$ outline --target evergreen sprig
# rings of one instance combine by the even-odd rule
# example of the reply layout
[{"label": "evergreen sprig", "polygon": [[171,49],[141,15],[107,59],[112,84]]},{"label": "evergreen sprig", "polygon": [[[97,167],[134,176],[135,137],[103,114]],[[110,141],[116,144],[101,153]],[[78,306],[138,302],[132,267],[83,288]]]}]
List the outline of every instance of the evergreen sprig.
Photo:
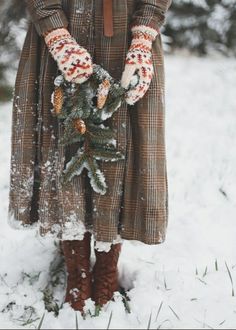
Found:
[{"label": "evergreen sprig", "polygon": [[[85,167],[87,168],[91,186],[97,193],[106,194],[107,188],[105,178],[99,167],[99,161],[111,162],[118,161],[125,159],[125,155],[116,149],[116,140],[117,132],[106,120],[111,117],[119,108],[125,96],[125,89],[110,76],[108,72],[98,65],[94,65],[92,75],[87,81],[82,84],[78,84],[67,82],[61,74],[54,81],[56,88],[60,87],[63,94],[63,99],[61,111],[55,115],[63,122],[63,135],[60,139],[60,144],[66,147],[78,142],[79,144],[77,151],[65,165],[61,178],[61,183],[64,185],[70,181],[76,175],[80,175]],[[109,90],[102,108],[98,106],[99,88],[105,81],[109,81]],[[87,129],[81,132],[74,124],[75,120],[80,120]]]}]

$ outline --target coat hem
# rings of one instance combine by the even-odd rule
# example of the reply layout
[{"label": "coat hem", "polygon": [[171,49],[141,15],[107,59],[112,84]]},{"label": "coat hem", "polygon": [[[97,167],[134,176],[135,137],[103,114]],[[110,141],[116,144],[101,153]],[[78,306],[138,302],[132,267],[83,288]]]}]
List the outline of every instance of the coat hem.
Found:
[{"label": "coat hem", "polygon": [[123,231],[121,234],[122,239],[133,241],[135,244],[136,242],[148,245],[158,245],[163,244],[166,240],[166,231],[163,232],[159,230],[156,236],[152,235],[149,236],[149,238],[145,237],[133,232],[132,230],[128,231]]},{"label": "coat hem", "polygon": [[7,222],[10,228],[17,230],[27,230],[34,229],[38,227],[38,223],[37,222],[30,224],[26,224],[21,221],[21,220],[16,218],[14,212],[12,211],[8,211],[7,218]]},{"label": "coat hem", "polygon": [[[82,240],[85,232],[89,232],[93,235],[94,239],[94,248],[100,251],[104,251],[108,252],[110,249],[112,244],[122,243],[126,240],[132,241],[136,244],[157,245],[163,244],[166,240],[166,234],[158,230],[158,234],[156,238],[146,239],[131,231],[127,232],[123,231],[115,238],[111,241],[104,241],[95,239],[95,234],[93,229],[87,228],[84,226],[82,231],[78,232],[77,236],[74,233],[71,237],[68,232],[59,236],[57,231],[53,232],[49,231],[42,233],[40,231],[40,226],[38,222],[30,224],[25,224],[20,220],[16,218],[13,211],[9,211],[7,219],[8,224],[12,229],[19,230],[24,230],[37,229],[38,235],[42,238],[49,238],[61,240]],[[71,227],[69,231],[71,231]]]}]

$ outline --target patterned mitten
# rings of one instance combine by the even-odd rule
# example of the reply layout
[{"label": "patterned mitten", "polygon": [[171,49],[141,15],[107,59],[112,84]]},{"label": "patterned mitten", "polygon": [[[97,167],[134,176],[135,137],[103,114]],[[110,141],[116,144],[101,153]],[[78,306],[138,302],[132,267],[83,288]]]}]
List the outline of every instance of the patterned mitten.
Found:
[{"label": "patterned mitten", "polygon": [[93,72],[93,67],[92,60],[91,56],[86,49],[79,45],[66,28],[58,28],[44,35],[45,41],[48,47],[49,51],[57,63],[59,69],[62,73],[67,81],[76,83],[80,84],[86,81],[90,77]]},{"label": "patterned mitten", "polygon": [[[142,98],[147,91],[150,85],[153,75],[154,71],[152,59],[152,43],[155,39],[158,34],[158,31],[150,27],[142,25],[138,26],[136,25],[131,28],[133,38],[126,58],[124,71],[122,75],[121,82],[122,87],[128,90],[126,94],[126,102],[131,105],[132,105]],[[136,86],[132,87],[132,82],[134,79],[135,75],[138,75],[138,82]]]}]

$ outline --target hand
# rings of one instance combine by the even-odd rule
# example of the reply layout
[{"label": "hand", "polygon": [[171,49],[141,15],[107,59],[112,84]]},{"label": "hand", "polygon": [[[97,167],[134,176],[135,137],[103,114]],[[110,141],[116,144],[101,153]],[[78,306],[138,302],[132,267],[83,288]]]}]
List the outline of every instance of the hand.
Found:
[{"label": "hand", "polygon": [[[154,72],[153,64],[152,59],[152,43],[155,39],[158,33],[154,28],[143,26],[135,26],[131,29],[133,37],[126,59],[125,64],[125,68],[121,80],[121,86],[128,90],[126,94],[126,102],[131,105],[135,103],[143,97],[147,91],[150,85]],[[135,87],[132,87],[132,81],[135,75],[138,75],[139,79]]]},{"label": "hand", "polygon": [[44,37],[46,43],[51,54],[57,63],[60,70],[64,76],[65,80],[76,83],[80,84],[86,81],[90,77],[93,72],[93,65],[91,56],[86,49],[79,45],[66,28],[59,28],[47,33]]}]

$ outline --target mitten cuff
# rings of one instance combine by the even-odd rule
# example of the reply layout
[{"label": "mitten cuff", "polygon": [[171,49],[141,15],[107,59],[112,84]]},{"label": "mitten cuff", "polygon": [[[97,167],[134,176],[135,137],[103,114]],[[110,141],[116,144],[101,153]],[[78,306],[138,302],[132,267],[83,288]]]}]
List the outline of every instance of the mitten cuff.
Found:
[{"label": "mitten cuff", "polygon": [[66,40],[70,39],[74,40],[70,33],[69,32],[66,28],[59,28],[54,30],[53,30],[45,35],[45,41],[49,49],[55,42],[56,42],[60,40],[66,39]]},{"label": "mitten cuff", "polygon": [[136,38],[141,39],[145,39],[152,42],[153,41],[154,41],[159,33],[159,30],[157,30],[151,27],[143,25],[133,25],[131,29],[133,37]]}]

